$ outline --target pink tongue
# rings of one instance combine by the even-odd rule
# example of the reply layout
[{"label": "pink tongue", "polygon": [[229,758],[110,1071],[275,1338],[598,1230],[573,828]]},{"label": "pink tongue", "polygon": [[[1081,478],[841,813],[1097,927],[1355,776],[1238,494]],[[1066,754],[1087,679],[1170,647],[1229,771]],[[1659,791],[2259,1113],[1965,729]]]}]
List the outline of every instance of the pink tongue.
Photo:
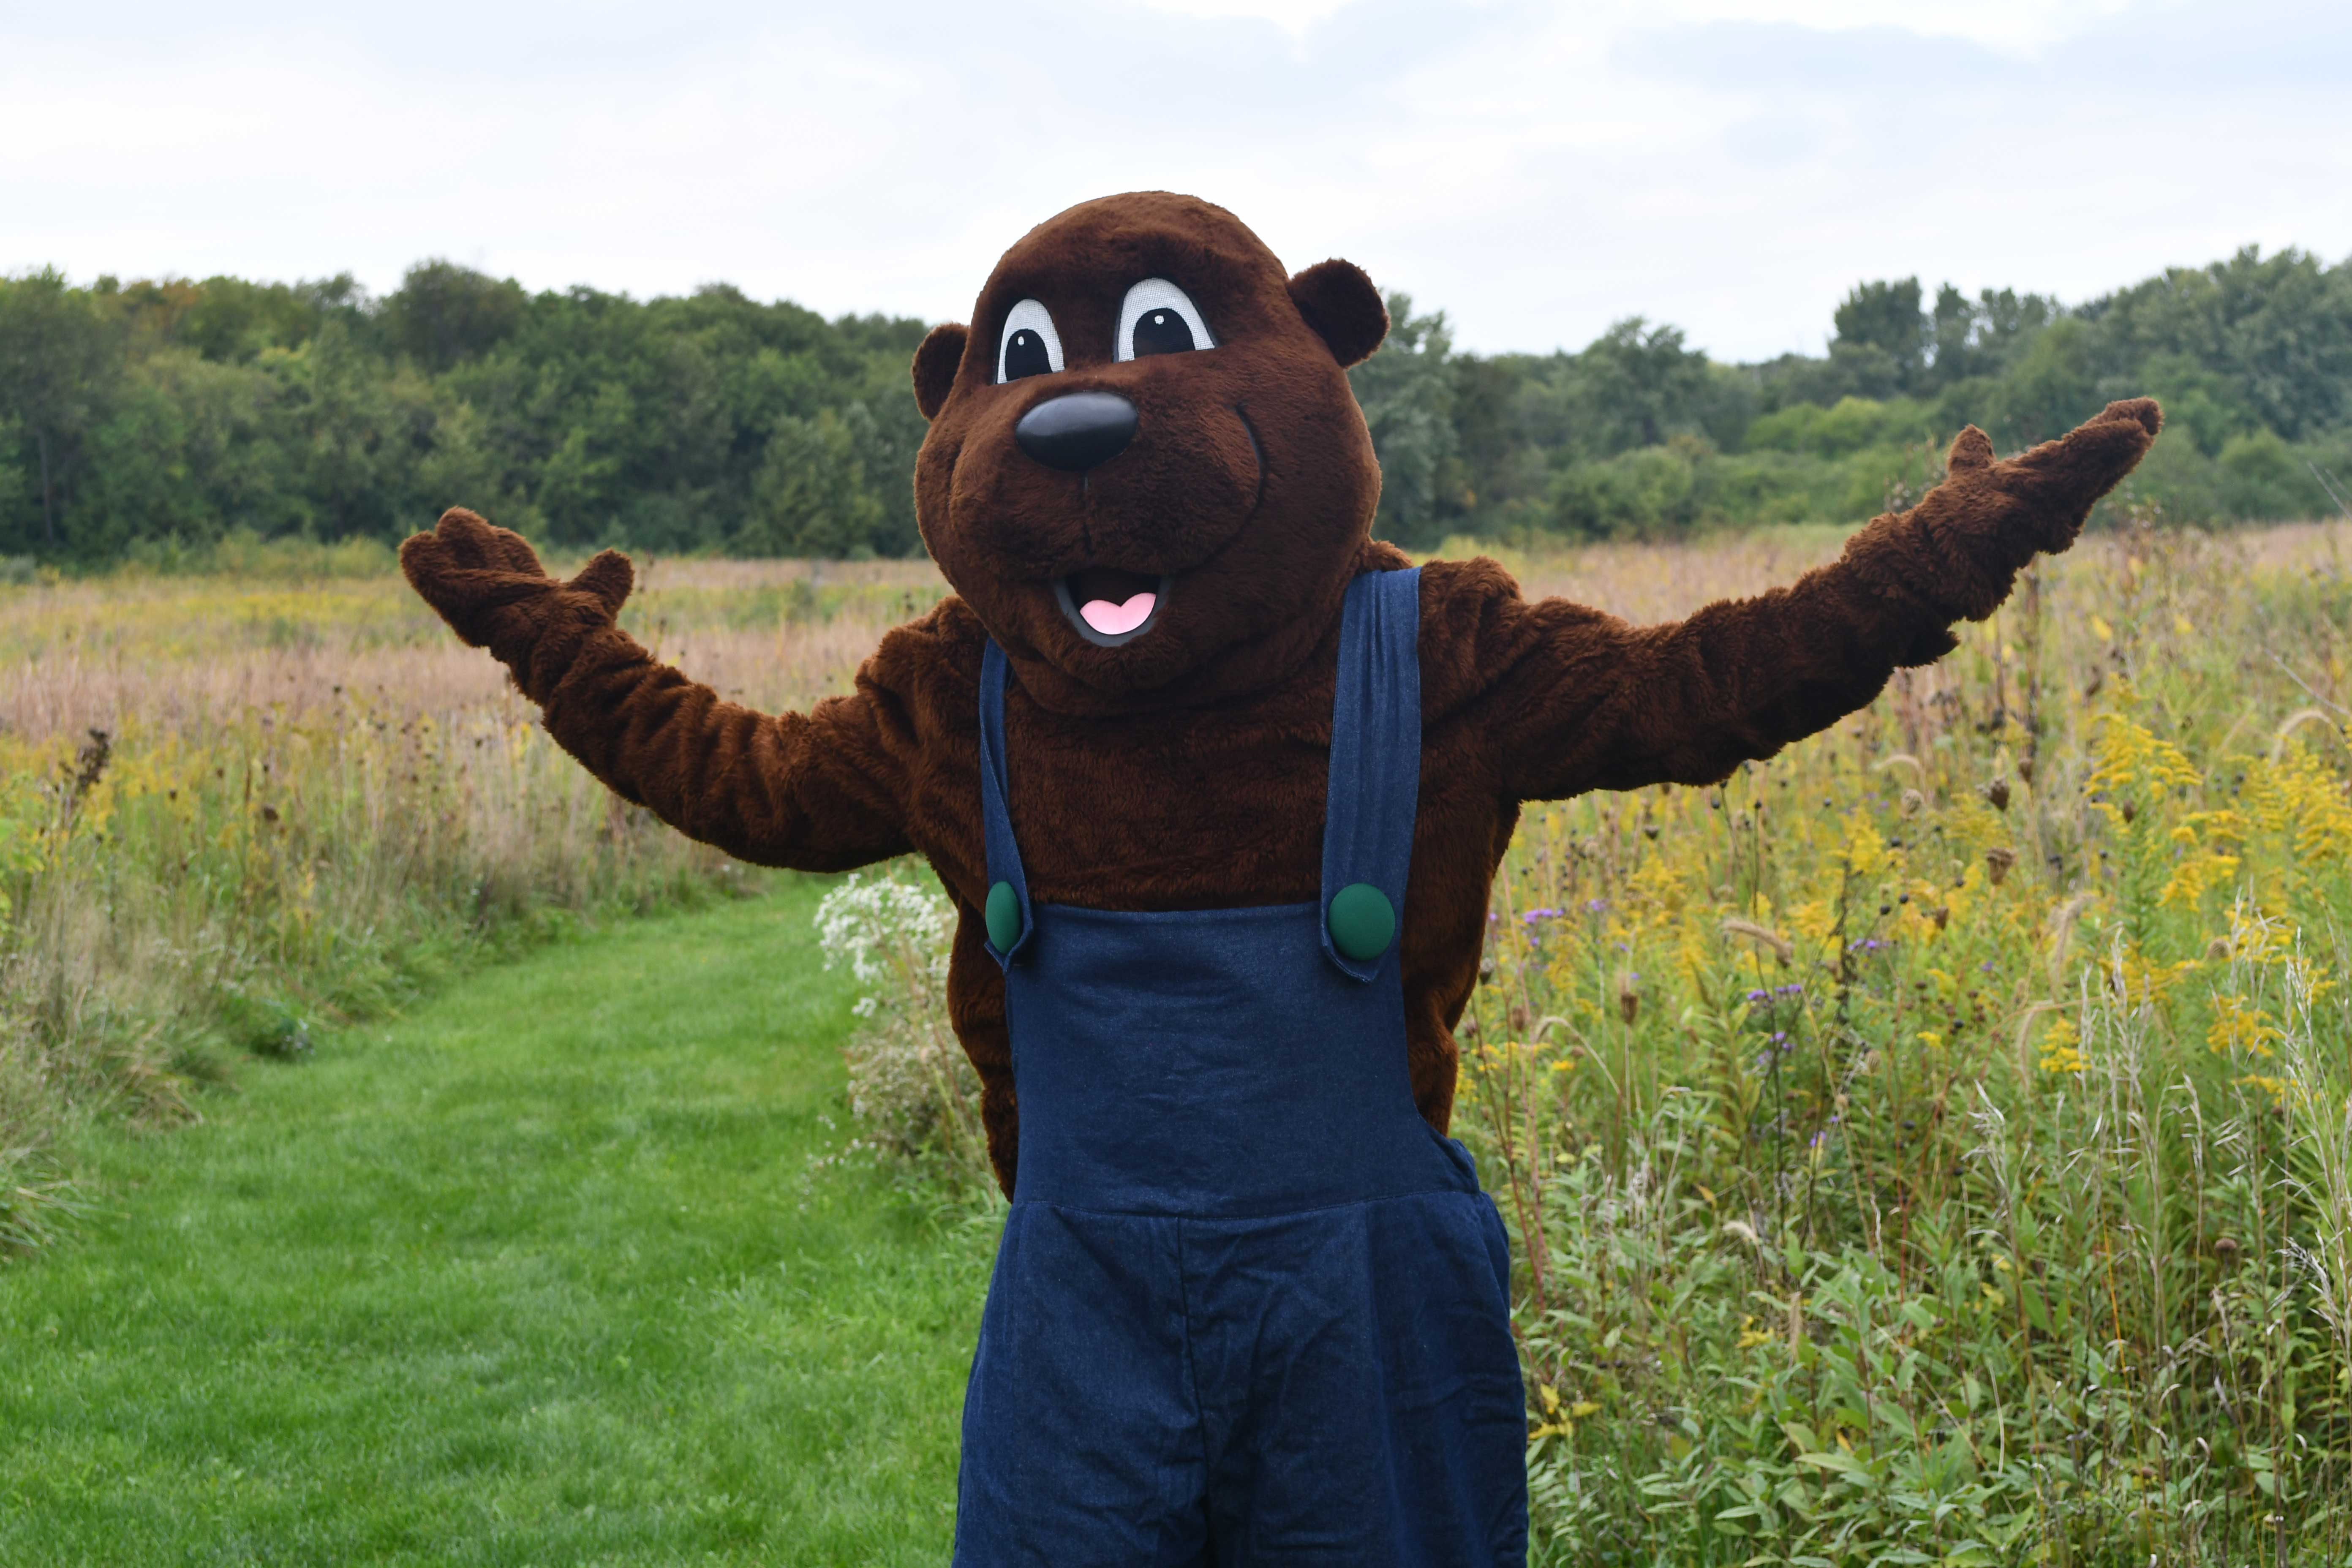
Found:
[{"label": "pink tongue", "polygon": [[1142,625],[1151,613],[1156,602],[1156,595],[1150,591],[1134,595],[1120,605],[1103,599],[1089,600],[1080,607],[1080,614],[1089,626],[1106,636],[1115,636],[1129,632]]}]

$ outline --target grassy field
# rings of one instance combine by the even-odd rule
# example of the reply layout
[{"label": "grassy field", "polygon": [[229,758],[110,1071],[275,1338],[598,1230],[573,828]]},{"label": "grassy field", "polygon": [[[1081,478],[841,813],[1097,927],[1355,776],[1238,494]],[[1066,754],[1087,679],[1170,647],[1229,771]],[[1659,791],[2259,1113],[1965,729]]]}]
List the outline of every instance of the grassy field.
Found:
[{"label": "grassy field", "polygon": [[[1456,1117],[1515,1235],[1538,1561],[1547,1563],[2352,1564],[2352,531],[2314,525],[2212,538],[2141,521],[2045,565],[1937,667],[1901,675],[1870,710],[1712,790],[1651,790],[1528,809],[1496,890],[1486,977],[1461,1027],[1465,1081]],[[843,1368],[903,1332],[873,1375],[810,1390],[772,1453],[883,1404],[909,1423],[913,1470],[868,1463],[875,1510],[935,1527],[986,1225],[927,1229],[865,1164],[835,1163],[843,1269],[793,1284],[698,1263],[792,1231],[785,1167],[851,1140],[929,1159],[903,1093],[887,1128],[849,1116],[835,1011],[788,1042],[827,1073],[778,1168],[712,1185],[710,1229],[656,1170],[587,1159],[593,1140],[399,1076],[439,1050],[515,1075],[578,1071],[556,976],[619,1007],[601,973],[634,938],[576,934],[625,913],[702,909],[652,930],[677,953],[720,933],[805,922],[811,889],[748,878],[611,801],[546,742],[484,657],[455,648],[381,560],[259,560],[239,575],[0,587],[0,1247],[41,1252],[89,1205],[83,1237],[0,1277],[17,1300],[83,1268],[81,1339],[54,1374],[136,1387],[91,1423],[151,1432],[173,1404],[172,1313],[141,1305],[178,1258],[171,1226],[216,1205],[255,1278],[310,1226],[384,1237],[435,1220],[433,1183],[321,1184],[367,1139],[413,1138],[416,1162],[527,1197],[499,1266],[440,1246],[333,1254],[386,1263],[352,1290],[454,1289],[479,1321],[569,1310],[544,1258],[579,1256],[782,1291],[810,1290],[801,1340],[730,1340],[729,1321],[646,1286],[677,1378],[753,1379],[761,1355]],[[940,592],[922,566],[655,563],[631,623],[699,677],[770,707],[838,689],[878,631]],[[409,1430],[405,1389],[457,1386],[453,1340],[399,1341],[362,1313],[300,1338],[305,1311],[339,1295],[289,1275],[284,1309],[221,1308],[256,1359],[226,1392],[279,1391],[250,1429],[290,1452],[331,1416],[360,1433]],[[1525,584],[1648,621],[1788,578],[1836,552],[1837,532],[1810,531],[1510,561]],[[848,1057],[868,1089],[936,1083],[923,953],[905,952]],[[212,1452],[193,1426],[113,1469],[44,1449],[42,1509],[80,1462],[101,1524]],[[678,1454],[720,1428],[612,1361],[559,1355],[639,1405],[604,1432]],[[265,1544],[396,1512],[361,1491],[240,1517]],[[720,1487],[761,1530],[803,1520],[785,1460],[755,1488]],[[615,1123],[674,1091],[644,1069],[588,1095]],[[644,1015],[646,1041],[733,1005],[693,987]],[[455,1489],[427,1520],[470,1543],[503,1538]],[[519,1021],[468,1053],[451,1032],[499,994]],[[722,1118],[670,1146],[680,1171],[736,1147]],[[470,1448],[398,1450],[415,1477],[464,1473]],[[625,1462],[550,1449],[539,1473],[619,1474]],[[757,1121],[762,1102],[724,1075],[694,1091]],[[430,1001],[472,966],[553,942],[524,963]],[[402,1333],[470,1321],[439,1298],[399,1316]],[[375,1381],[340,1412],[323,1391],[360,1366]],[[583,1190],[611,1208],[583,1230]]]},{"label": "grassy field", "polygon": [[688,917],[656,917],[569,940],[474,978],[392,1026],[327,1035],[310,1063],[244,1072],[240,1095],[204,1100],[205,1121],[164,1138],[93,1131],[73,1152],[105,1197],[73,1245],[0,1271],[0,1563],[32,1565],[187,1563],[940,1563],[951,1533],[956,1421],[993,1229],[930,1221],[866,1164],[811,1172],[811,1159],[838,1149],[845,984],[818,968],[810,918],[820,887],[794,880],[771,896]]},{"label": "grassy field", "polygon": [[[459,646],[393,571],[388,552],[266,551],[217,574],[0,585],[0,1252],[38,1245],[55,1228],[69,1176],[47,1150],[60,1131],[91,1117],[163,1126],[188,1117],[191,1094],[247,1056],[299,1057],[319,1030],[383,1014],[482,960],[529,946],[581,916],[698,904],[758,886],[758,878],[618,803],[551,745],[491,659]],[[927,566],[648,562],[632,629],[733,693],[772,706],[801,704],[844,686],[881,628],[929,604],[941,589]]]},{"label": "grassy field", "polygon": [[[530,945],[582,914],[687,906],[757,887],[759,878],[618,803],[551,745],[491,659],[461,647],[403,583],[381,546],[225,551],[214,574],[0,584],[0,1253],[39,1246],[57,1227],[72,1179],[48,1151],[59,1131],[94,1116],[160,1127],[188,1117],[190,1095],[249,1056],[299,1057],[317,1030],[383,1014],[473,963]],[[927,607],[944,589],[928,563],[645,561],[625,621],[636,635],[731,696],[776,710],[843,689],[884,628]],[[1669,615],[1719,592],[1773,579],[1834,550],[1836,535],[1819,531],[1754,538],[1706,552],[1601,551],[1545,566],[1545,580],[1635,615]]]}]

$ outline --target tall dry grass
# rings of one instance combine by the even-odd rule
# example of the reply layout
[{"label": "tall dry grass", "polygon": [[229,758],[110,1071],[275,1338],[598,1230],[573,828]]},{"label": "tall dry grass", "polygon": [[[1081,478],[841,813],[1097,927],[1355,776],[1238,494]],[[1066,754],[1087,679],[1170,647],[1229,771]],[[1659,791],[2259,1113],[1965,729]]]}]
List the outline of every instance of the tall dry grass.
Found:
[{"label": "tall dry grass", "polygon": [[2047,564],[1947,660],[1898,677],[1872,709],[1714,790],[1654,790],[1531,808],[1496,890],[1488,973],[1463,1025],[1465,1086],[1458,1114],[1517,1240],[1540,1560],[1563,1563],[2345,1563],[2352,1551],[2352,815],[2345,531],[2315,526],[2221,540],[2135,529]]},{"label": "tall dry grass", "polygon": [[[2049,563],[1937,667],[1898,676],[1872,709],[1714,790],[1654,790],[1530,808],[1496,889],[1486,974],[1462,1027],[1465,1074],[1458,1120],[1515,1234],[1540,1557],[1572,1563],[2345,1563],[2352,1552],[2352,589],[2342,528],[2309,526],[2219,539],[2133,529]],[[244,576],[0,588],[0,888],[7,898],[0,1148],[27,1149],[78,1115],[189,1115],[188,1083],[237,1050],[299,1051],[314,1024],[388,1005],[442,970],[580,913],[710,895],[730,869],[612,800],[550,745],[483,656],[457,648],[389,575],[283,578]],[[771,708],[840,689],[877,634],[940,591],[926,567],[654,563],[631,624],[699,677]],[[1834,534],[1805,532],[1511,560],[1525,583],[1648,621],[1781,580],[1835,553]],[[63,1195],[20,1153],[0,1173],[0,1235],[35,1242]]]},{"label": "tall dry grass", "polygon": [[[555,749],[487,655],[460,647],[381,560],[363,576],[263,560],[244,574],[109,579],[0,588],[0,1249],[38,1245],[72,1198],[44,1151],[76,1119],[106,1114],[163,1124],[196,1114],[191,1083],[221,1077],[238,1053],[300,1054],[317,1026],[379,1012],[449,969],[581,916],[708,897],[740,883],[743,870],[618,802]],[[651,562],[627,620],[636,633],[732,695],[769,706],[802,705],[841,689],[884,627],[929,605],[941,589],[927,565]]]}]

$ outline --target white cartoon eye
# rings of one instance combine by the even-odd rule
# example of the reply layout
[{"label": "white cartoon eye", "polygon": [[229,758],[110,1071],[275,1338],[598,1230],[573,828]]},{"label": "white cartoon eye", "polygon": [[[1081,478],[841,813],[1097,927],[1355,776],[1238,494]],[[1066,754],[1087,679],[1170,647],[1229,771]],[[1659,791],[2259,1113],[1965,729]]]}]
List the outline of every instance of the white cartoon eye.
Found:
[{"label": "white cartoon eye", "polygon": [[1049,312],[1038,300],[1025,298],[1015,304],[1007,313],[1000,343],[998,383],[1006,383],[1034,375],[1058,373],[1064,369],[1064,353]]},{"label": "white cartoon eye", "polygon": [[1198,310],[1181,289],[1165,279],[1149,279],[1132,285],[1125,297],[1114,348],[1115,359],[1121,362],[1155,354],[1189,352],[1216,346]]}]

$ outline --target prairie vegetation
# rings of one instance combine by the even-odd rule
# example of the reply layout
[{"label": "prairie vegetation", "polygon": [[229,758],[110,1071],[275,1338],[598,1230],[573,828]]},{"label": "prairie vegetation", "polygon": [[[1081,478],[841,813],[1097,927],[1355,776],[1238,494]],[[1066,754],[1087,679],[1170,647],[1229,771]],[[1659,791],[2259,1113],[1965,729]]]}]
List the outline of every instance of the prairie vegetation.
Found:
[{"label": "prairie vegetation", "polygon": [[[1487,973],[1465,1021],[1457,1117],[1514,1235],[1539,1555],[1558,1563],[2341,1563],[2352,1556],[2352,590],[2342,529],[2304,526],[2222,537],[2130,526],[2047,564],[1939,666],[1899,677],[1871,710],[1713,790],[1663,789],[1529,807],[1496,894]],[[749,879],[610,800],[539,733],[484,656],[456,647],[373,555],[257,557],[238,574],[0,588],[7,1019],[0,1145],[26,1152],[74,1117],[184,1118],[241,1052],[299,1053],[318,1027],[394,1005],[436,973],[568,921],[715,895]],[[838,689],[879,630],[940,592],[920,565],[656,563],[631,624],[706,680],[771,707]],[[833,904],[824,943],[877,999],[849,1050],[858,1149],[929,1176],[973,1170],[967,1089],[922,999],[937,978],[920,899],[870,895]],[[1700,548],[1620,544],[1512,560],[1526,584],[1650,620],[1786,578],[1835,552],[1837,531],[1762,531]],[[0,1184],[13,1236],[30,1242],[71,1195],[33,1153]]]},{"label": "prairie vegetation", "polygon": [[[2351,605],[2341,530],[2300,527],[2229,539],[2133,527],[2046,564],[1940,665],[1900,675],[1871,710],[1715,789],[1657,789],[1528,807],[1495,894],[1486,974],[1459,1031],[1465,1067],[1455,1117],[1514,1235],[1538,1561],[1564,1563],[2247,1563],[2352,1560],[2352,782]],[[1515,563],[1527,584],[1650,619],[1790,576],[1835,547],[1829,534],[1755,534],[1702,551],[1623,546]],[[978,1185],[980,1167],[934,1034],[885,1003],[851,1052],[852,1090],[872,1144]],[[842,930],[863,921],[877,977],[921,992],[905,940],[921,911],[846,889],[833,895]]]},{"label": "prairie vegetation", "polygon": [[2131,529],[2048,564],[1940,665],[1902,675],[1868,711],[1716,789],[1649,791],[1529,808],[1492,908],[1491,969],[1462,1026],[1465,1089],[1457,1116],[1518,1241],[1519,1323],[1534,1403],[1529,1463],[1541,1537],[1559,1562],[2343,1563],[2352,1543],[2352,829],[2345,686],[2352,599],[2331,531],[2286,531],[2235,541]]},{"label": "prairie vegetation", "polygon": [[[0,1250],[37,1245],[74,1198],[44,1151],[63,1121],[96,1113],[163,1124],[198,1114],[192,1087],[224,1075],[239,1054],[300,1056],[319,1027],[383,1012],[439,973],[584,917],[707,898],[743,885],[752,875],[616,801],[553,746],[487,655],[462,647],[399,579],[383,548],[362,543],[325,550],[261,549],[224,575],[109,578],[0,588]],[[731,693],[772,707],[800,704],[843,686],[882,627],[929,604],[940,590],[928,565],[653,563],[628,618],[634,630]]]}]

